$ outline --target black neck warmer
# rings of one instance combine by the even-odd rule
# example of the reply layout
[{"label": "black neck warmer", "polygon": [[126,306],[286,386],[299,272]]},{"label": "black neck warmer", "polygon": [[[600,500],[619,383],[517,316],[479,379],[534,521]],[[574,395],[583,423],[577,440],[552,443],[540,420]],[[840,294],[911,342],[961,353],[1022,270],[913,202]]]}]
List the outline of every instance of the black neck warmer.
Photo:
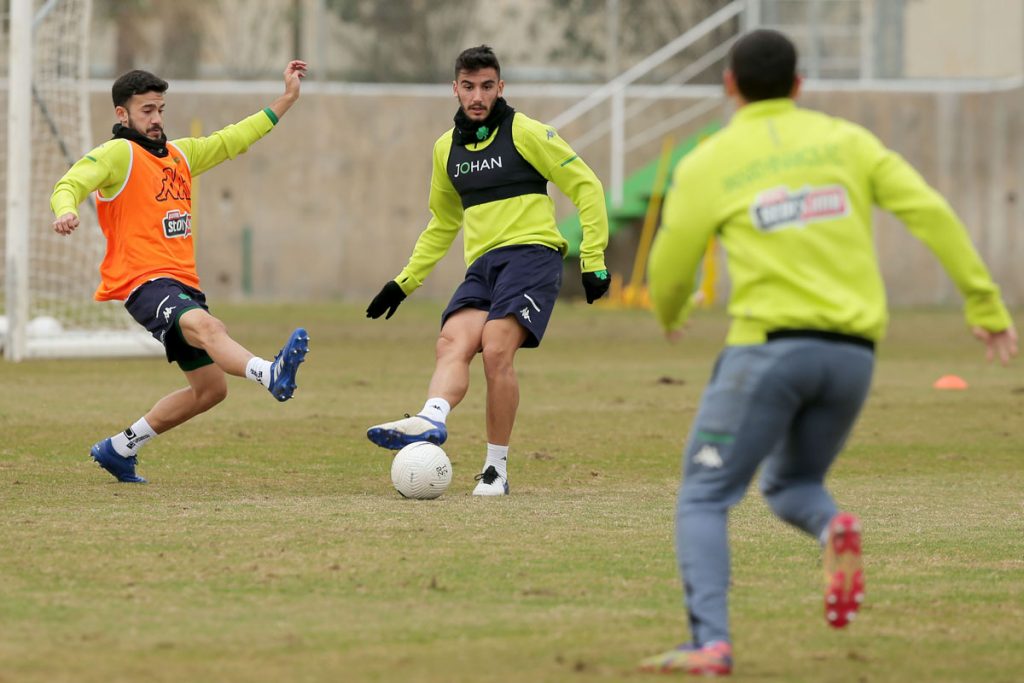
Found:
[{"label": "black neck warmer", "polygon": [[511,116],[515,110],[508,105],[504,98],[499,97],[495,102],[491,111],[486,119],[482,122],[472,120],[468,117],[460,106],[454,117],[455,129],[453,138],[456,145],[463,146],[472,143],[482,142],[488,138],[505,118]]},{"label": "black neck warmer", "polygon": [[114,138],[126,139],[139,145],[158,158],[162,158],[168,156],[167,141],[166,135],[162,134],[160,138],[156,140],[150,138],[140,133],[133,128],[123,126],[120,122],[113,126],[112,133]]}]

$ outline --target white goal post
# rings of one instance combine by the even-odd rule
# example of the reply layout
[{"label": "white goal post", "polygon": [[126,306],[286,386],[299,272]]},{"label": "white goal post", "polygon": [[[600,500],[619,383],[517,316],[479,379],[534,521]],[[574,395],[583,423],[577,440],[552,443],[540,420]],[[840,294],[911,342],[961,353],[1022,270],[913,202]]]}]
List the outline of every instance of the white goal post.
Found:
[{"label": "white goal post", "polygon": [[0,186],[6,195],[0,205],[0,288],[0,345],[6,359],[159,355],[163,348],[131,319],[119,302],[95,302],[91,296],[98,283],[98,267],[106,247],[91,199],[80,206],[81,225],[70,238],[53,233],[49,197],[56,180],[91,146],[87,85],[91,0],[0,0],[0,77],[6,77],[0,88],[0,111],[7,111],[7,124],[0,126]]}]

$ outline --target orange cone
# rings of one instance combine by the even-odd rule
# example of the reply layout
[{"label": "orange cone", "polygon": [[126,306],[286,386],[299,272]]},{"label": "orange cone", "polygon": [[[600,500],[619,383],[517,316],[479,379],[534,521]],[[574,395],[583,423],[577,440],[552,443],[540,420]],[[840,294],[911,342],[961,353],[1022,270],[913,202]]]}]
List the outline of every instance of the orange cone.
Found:
[{"label": "orange cone", "polygon": [[964,390],[968,388],[967,382],[962,378],[956,375],[944,375],[936,380],[933,384],[933,388],[945,390]]}]

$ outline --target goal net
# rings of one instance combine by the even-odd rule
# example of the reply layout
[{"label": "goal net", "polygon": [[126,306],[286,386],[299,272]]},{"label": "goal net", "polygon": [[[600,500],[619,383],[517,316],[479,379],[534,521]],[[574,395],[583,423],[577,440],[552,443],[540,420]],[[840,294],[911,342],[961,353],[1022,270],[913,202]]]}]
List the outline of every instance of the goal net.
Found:
[{"label": "goal net", "polygon": [[162,347],[132,320],[119,302],[97,302],[92,299],[105,246],[91,197],[79,207],[81,224],[72,236],[63,237],[53,232],[49,198],[56,181],[91,147],[86,82],[92,0],[0,0],[0,111],[7,113],[7,121],[0,126],[0,228],[0,343],[7,360],[46,357],[86,357],[160,354]]}]

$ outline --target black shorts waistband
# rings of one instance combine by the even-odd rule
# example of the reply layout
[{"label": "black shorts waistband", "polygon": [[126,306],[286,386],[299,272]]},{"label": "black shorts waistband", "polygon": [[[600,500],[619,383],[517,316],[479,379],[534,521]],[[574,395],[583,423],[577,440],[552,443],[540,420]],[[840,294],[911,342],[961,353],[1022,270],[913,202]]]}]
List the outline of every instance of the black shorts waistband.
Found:
[{"label": "black shorts waistband", "polygon": [[875,352],[875,341],[863,337],[830,331],[808,329],[779,329],[766,332],[766,342],[782,339],[804,338],[854,344]]}]

